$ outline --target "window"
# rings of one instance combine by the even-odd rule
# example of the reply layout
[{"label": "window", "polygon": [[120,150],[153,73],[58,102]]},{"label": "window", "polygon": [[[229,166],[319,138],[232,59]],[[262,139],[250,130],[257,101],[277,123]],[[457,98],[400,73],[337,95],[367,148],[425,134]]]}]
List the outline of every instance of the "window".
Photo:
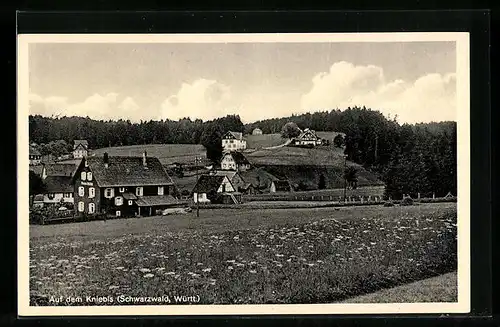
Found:
[{"label": "window", "polygon": [[120,206],[123,204],[123,197],[119,196],[115,198],[115,205]]},{"label": "window", "polygon": [[86,159],[84,162],[85,167],[88,167],[88,162]]},{"label": "window", "polygon": [[130,207],[133,203],[133,201],[132,200],[128,200],[128,204]]},{"label": "window", "polygon": [[55,195],[54,193],[48,193],[47,195],[49,199],[54,199]]},{"label": "window", "polygon": [[117,210],[116,213],[116,217],[120,217],[121,215],[121,211]]},{"label": "window", "polygon": [[120,193],[124,193],[125,191],[125,187],[120,187],[119,190]]},{"label": "window", "polygon": [[234,141],[232,140],[230,140],[231,145]]},{"label": "window", "polygon": [[87,180],[90,181],[92,180],[92,172],[88,172],[87,175]]},{"label": "window", "polygon": [[79,202],[78,205],[78,210],[79,212],[83,212],[84,210],[84,202]]},{"label": "window", "polygon": [[89,213],[95,213],[95,204],[93,203],[89,203],[88,210]]},{"label": "window", "polygon": [[82,186],[81,185],[78,189],[78,192],[79,196],[83,197],[85,193],[84,191],[84,187]]},{"label": "window", "polygon": [[163,186],[159,186],[158,189],[158,195],[164,195],[164,188]]},{"label": "window", "polygon": [[94,187],[90,187],[89,190],[89,198],[94,198],[95,196],[95,189]]},{"label": "window", "polygon": [[114,191],[112,188],[106,188],[105,191],[105,197],[108,198],[112,198],[114,194],[113,195]]},{"label": "window", "polygon": [[72,197],[72,193],[64,193],[64,197],[67,198],[71,198]]},{"label": "window", "polygon": [[136,195],[138,196],[142,196],[143,194],[143,187],[136,187]]},{"label": "window", "polygon": [[86,172],[81,172],[81,180],[84,181],[86,180],[86,176],[87,176]]}]

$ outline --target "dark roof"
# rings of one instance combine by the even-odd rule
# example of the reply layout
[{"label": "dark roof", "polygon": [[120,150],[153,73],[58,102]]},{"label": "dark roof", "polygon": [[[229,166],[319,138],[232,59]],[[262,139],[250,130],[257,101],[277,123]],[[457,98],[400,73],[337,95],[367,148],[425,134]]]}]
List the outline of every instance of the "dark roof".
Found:
[{"label": "dark roof", "polygon": [[305,130],[301,132],[301,134],[297,137],[295,138],[297,139],[301,139],[305,137],[307,135],[305,134],[310,134],[314,137],[312,138],[318,139],[318,136],[317,136],[315,131],[313,130],[312,130],[306,128]]},{"label": "dark roof", "polygon": [[37,196],[36,194],[33,201],[36,202],[41,202],[39,201],[43,202],[44,198],[45,197],[41,194],[37,194]]},{"label": "dark roof", "polygon": [[289,191],[291,190],[291,186],[289,182],[288,181],[280,180],[277,180],[273,181],[274,185],[275,185],[276,191]]},{"label": "dark roof", "polygon": [[46,185],[46,193],[70,193],[74,192],[74,190],[72,184],[72,178],[69,176],[49,176],[43,180]]},{"label": "dark roof", "polygon": [[217,191],[226,176],[214,175],[202,175],[193,189],[193,192],[200,193],[207,193],[211,191]]},{"label": "dark roof", "polygon": [[142,207],[143,206],[151,206],[168,205],[183,204],[186,202],[182,202],[175,198],[171,195],[157,195],[153,196],[145,196],[138,198],[136,202],[138,206]]},{"label": "dark roof", "polygon": [[254,188],[254,186],[250,183],[245,183],[244,185],[240,186],[240,189],[245,190],[249,189],[250,187]]},{"label": "dark roof", "polygon": [[239,165],[244,164],[250,164],[250,163],[247,159],[241,152],[234,151],[229,153],[232,157],[235,162]]},{"label": "dark roof", "polygon": [[78,165],[73,163],[57,163],[53,164],[46,164],[45,167],[46,175],[49,176],[73,176],[74,173],[78,167]]},{"label": "dark roof", "polygon": [[129,192],[125,193],[122,194],[122,195],[124,199],[129,200],[136,200],[137,198],[138,197],[134,194]]},{"label": "dark roof", "polygon": [[29,155],[34,155],[41,156],[41,154],[36,148],[30,147],[29,150]]},{"label": "dark roof", "polygon": [[94,175],[95,180],[100,187],[131,186],[162,185],[173,184],[172,180],[163,167],[158,158],[154,157],[146,157],[147,169],[143,166],[143,157],[128,157],[124,156],[114,157],[109,156],[109,166],[106,168],[104,164],[104,159],[100,156],[87,158],[88,164]]},{"label": "dark roof", "polygon": [[230,131],[226,133],[223,138],[233,138],[238,140],[242,140],[243,138],[243,134],[240,132],[234,132]]},{"label": "dark roof", "polygon": [[88,141],[86,140],[74,140],[74,144],[73,149],[75,149],[79,146],[82,145],[86,150],[88,147]]}]

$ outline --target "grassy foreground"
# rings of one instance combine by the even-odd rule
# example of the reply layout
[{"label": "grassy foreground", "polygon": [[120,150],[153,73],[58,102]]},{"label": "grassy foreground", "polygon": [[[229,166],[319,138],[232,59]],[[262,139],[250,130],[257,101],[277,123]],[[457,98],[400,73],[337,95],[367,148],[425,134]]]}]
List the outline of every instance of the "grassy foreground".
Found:
[{"label": "grassy foreground", "polygon": [[[412,207],[335,209],[253,210],[210,210],[202,212],[202,219],[193,219],[185,216],[142,219],[132,219],[53,226],[32,226],[30,233],[30,286],[32,305],[67,305],[68,303],[46,303],[48,297],[75,297],[96,296],[116,298],[121,295],[142,297],[147,296],[194,296],[199,300],[195,303],[214,304],[264,303],[329,303],[456,270],[456,207],[452,204],[426,204]],[[83,303],[84,305],[135,304],[114,302],[108,303]]]},{"label": "grassy foreground", "polygon": [[342,303],[411,303],[434,302],[456,302],[458,298],[457,291],[457,272],[452,272],[446,274],[399,286],[352,298],[346,300]]}]

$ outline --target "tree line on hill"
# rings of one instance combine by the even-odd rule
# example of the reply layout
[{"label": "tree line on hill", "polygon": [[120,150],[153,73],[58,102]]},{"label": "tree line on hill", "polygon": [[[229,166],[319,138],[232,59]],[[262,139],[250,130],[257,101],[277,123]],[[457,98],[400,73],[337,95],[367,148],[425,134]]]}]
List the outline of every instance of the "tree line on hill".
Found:
[{"label": "tree line on hill", "polygon": [[207,148],[207,157],[215,161],[221,157],[222,151],[221,138],[228,131],[249,133],[258,126],[264,133],[281,133],[285,124],[292,122],[302,129],[308,128],[318,131],[332,131],[345,133],[344,145],[347,159],[361,165],[378,174],[379,178],[386,183],[386,197],[401,198],[405,193],[415,197],[419,192],[423,195],[435,193],[436,196],[443,196],[450,192],[456,195],[456,122],[448,122],[413,124],[399,124],[397,118],[389,119],[377,111],[364,108],[354,107],[343,111],[337,110],[309,113],[280,118],[268,119],[244,125],[238,115],[230,115],[209,121],[182,119],[178,121],[167,120],[132,123],[126,120],[110,121],[94,120],[87,117],[66,117],[54,118],[38,116],[29,116],[29,125],[30,141],[45,146],[60,139],[71,145],[74,139],[87,139],[91,148],[128,145],[174,143],[201,144]]}]

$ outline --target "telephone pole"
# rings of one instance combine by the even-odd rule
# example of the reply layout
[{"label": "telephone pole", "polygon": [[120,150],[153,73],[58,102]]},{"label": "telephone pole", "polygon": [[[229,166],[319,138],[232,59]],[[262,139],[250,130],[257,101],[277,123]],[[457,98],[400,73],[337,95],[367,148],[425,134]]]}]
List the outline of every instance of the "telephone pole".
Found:
[{"label": "telephone pole", "polygon": [[[197,183],[196,183],[198,186],[199,178],[199,168],[198,163],[201,161],[199,157],[195,157],[195,162],[197,174]],[[199,216],[199,193],[197,189],[196,196],[196,205],[197,203],[196,214],[198,218]]]},{"label": "telephone pole", "polygon": [[346,172],[347,174],[346,167],[347,169],[346,161],[347,155],[344,155],[344,172],[343,176],[344,178],[344,182],[343,199],[344,204],[346,201],[346,191],[347,183]]}]

